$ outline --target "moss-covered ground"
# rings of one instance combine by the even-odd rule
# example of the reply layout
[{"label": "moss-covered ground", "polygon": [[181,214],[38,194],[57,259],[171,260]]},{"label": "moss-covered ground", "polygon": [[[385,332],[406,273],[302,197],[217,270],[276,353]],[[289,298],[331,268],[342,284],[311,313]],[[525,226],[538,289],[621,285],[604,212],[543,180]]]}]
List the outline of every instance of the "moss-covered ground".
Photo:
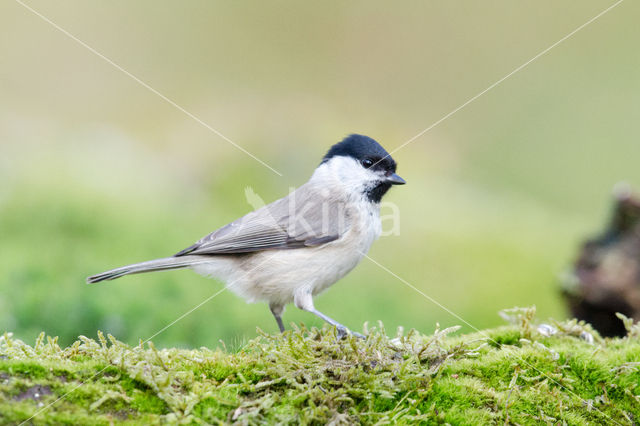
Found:
[{"label": "moss-covered ground", "polygon": [[374,424],[422,422],[428,424],[637,424],[640,414],[640,328],[628,321],[629,336],[621,339],[602,339],[588,326],[574,322],[550,322],[551,326],[534,325],[533,310],[516,310],[508,313],[514,324],[473,334],[458,336],[453,328],[426,335],[413,331],[390,338],[382,327],[368,330],[366,341],[351,337],[337,339],[334,328],[310,329],[300,328],[278,336],[261,333],[237,351],[211,350],[157,349],[150,343],[131,347],[99,332],[97,340],[82,337],[70,347],[60,348],[55,339],[40,334],[33,347],[6,334],[0,340],[0,423],[5,424],[143,424],[166,423],[206,424],[230,423],[337,424],[359,423]]}]

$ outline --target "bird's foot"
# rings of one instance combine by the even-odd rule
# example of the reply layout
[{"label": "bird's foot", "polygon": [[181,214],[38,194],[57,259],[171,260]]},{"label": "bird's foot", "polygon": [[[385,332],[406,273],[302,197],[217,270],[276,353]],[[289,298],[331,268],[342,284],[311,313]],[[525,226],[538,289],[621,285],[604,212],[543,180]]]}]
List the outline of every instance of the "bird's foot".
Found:
[{"label": "bird's foot", "polygon": [[366,340],[366,336],[360,333],[356,332],[351,332],[351,334],[352,334],[356,337],[361,339]]},{"label": "bird's foot", "polygon": [[366,339],[366,336],[363,335],[359,333],[352,331],[347,328],[342,326],[343,327],[337,327],[337,331],[338,333],[337,335],[338,339],[342,339],[346,337],[349,333],[350,334],[361,339]]}]

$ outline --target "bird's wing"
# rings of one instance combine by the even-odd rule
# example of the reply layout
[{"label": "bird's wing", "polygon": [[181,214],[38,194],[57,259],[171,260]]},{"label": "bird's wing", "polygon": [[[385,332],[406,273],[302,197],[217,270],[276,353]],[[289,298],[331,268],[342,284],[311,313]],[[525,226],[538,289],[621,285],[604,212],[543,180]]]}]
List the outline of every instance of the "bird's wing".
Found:
[{"label": "bird's wing", "polygon": [[339,239],[349,225],[349,216],[340,203],[332,202],[326,197],[311,191],[303,191],[299,189],[283,198],[252,212],[204,237],[193,245],[179,252],[174,256],[243,253],[274,249],[291,249],[318,246]]}]

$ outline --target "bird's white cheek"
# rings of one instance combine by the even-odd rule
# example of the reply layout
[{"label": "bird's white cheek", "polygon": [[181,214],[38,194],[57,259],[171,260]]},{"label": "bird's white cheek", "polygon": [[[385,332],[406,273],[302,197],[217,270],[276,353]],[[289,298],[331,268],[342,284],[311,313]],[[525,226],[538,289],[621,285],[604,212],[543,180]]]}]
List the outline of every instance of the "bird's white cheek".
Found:
[{"label": "bird's white cheek", "polygon": [[341,188],[343,192],[349,196],[362,193],[374,183],[380,180],[380,176],[374,171],[369,169],[365,169],[360,163],[352,158],[344,157],[339,156],[331,159],[328,163],[322,165],[316,170],[317,177],[328,182],[332,181],[335,186]]}]

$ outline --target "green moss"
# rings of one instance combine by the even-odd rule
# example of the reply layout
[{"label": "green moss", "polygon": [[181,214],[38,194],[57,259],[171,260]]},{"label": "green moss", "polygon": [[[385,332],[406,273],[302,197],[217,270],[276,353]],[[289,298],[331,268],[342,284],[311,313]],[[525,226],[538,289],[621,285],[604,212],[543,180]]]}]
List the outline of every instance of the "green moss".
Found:
[{"label": "green moss", "polygon": [[34,361],[22,361],[4,360],[0,365],[0,371],[3,371],[11,375],[18,375],[27,376],[33,378],[45,378],[48,374],[47,370],[41,365]]},{"label": "green moss", "polygon": [[203,399],[194,406],[193,412],[195,417],[199,418],[208,423],[214,423],[222,419],[226,419],[230,411],[238,406],[238,394],[236,389],[223,388],[213,396],[207,397]]},{"label": "green moss", "polygon": [[[35,424],[88,424],[182,422],[212,424],[222,422],[306,424],[346,423],[463,424],[517,423],[522,424],[553,423],[580,424],[607,423],[632,424],[640,414],[640,340],[635,334],[623,339],[602,339],[594,333],[592,344],[576,336],[594,332],[586,325],[574,322],[554,323],[557,331],[552,337],[538,333],[531,310],[509,310],[514,325],[462,336],[453,335],[457,329],[437,330],[432,336],[413,332],[391,339],[381,330],[371,330],[366,341],[349,337],[338,341],[334,328],[301,329],[274,336],[259,331],[259,336],[235,352],[200,350],[158,349],[152,345],[131,347],[99,332],[97,341],[81,336],[79,341],[64,349],[57,346],[55,339],[39,337],[34,348],[6,334],[0,341],[0,423],[18,423],[32,416]],[[51,393],[33,395],[38,386],[46,387]]]},{"label": "green moss", "polygon": [[490,332],[486,334],[490,338],[488,341],[489,344],[494,347],[499,347],[503,345],[519,345],[521,334],[519,330],[517,329],[506,327],[501,327]]}]

